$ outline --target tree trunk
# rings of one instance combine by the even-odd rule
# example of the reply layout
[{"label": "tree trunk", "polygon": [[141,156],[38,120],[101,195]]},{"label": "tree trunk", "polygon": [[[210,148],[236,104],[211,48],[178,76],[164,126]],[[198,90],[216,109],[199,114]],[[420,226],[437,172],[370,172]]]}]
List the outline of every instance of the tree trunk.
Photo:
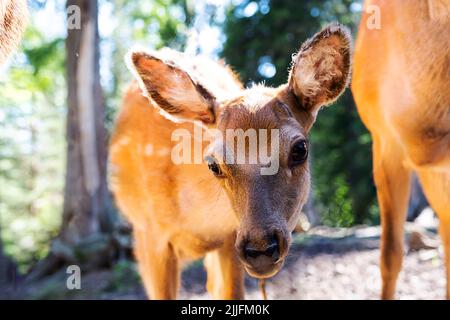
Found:
[{"label": "tree trunk", "polygon": [[67,6],[76,5],[80,8],[81,18],[81,29],[69,29],[66,41],[68,100],[67,133],[67,161],[63,216],[63,223],[60,238],[65,244],[76,244],[90,235],[101,232],[109,232],[111,228],[108,191],[106,181],[106,161],[107,157],[106,142],[106,134],[104,124],[104,104],[99,76],[99,46],[98,23],[98,1],[86,0],[67,0]]},{"label": "tree trunk", "polygon": [[[113,233],[114,212],[111,205],[106,180],[107,149],[106,132],[104,125],[104,102],[100,83],[99,64],[98,3],[93,0],[68,0],[66,4],[68,15],[68,33],[66,41],[66,60],[68,93],[67,136],[67,156],[62,227],[58,238],[53,241],[49,256],[37,264],[27,278],[32,281],[54,272],[64,265],[75,264],[82,266],[83,271],[109,266],[116,254],[117,245]],[[80,18],[81,24],[73,23],[72,19]]]}]

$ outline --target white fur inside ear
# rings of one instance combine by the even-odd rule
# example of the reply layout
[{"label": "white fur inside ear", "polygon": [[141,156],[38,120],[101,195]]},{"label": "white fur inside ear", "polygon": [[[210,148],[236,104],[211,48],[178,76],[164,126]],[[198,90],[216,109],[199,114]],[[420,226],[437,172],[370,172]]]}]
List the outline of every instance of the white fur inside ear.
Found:
[{"label": "white fur inside ear", "polygon": [[[189,118],[196,114],[202,114],[208,112],[209,108],[209,103],[198,93],[194,80],[185,68],[179,67],[178,62],[183,58],[179,52],[166,48],[157,51],[147,50],[139,46],[134,46],[125,56],[125,61],[128,68],[133,74],[137,81],[143,95],[150,101],[152,105],[158,108],[161,115],[170,120],[177,123],[195,121]],[[146,85],[151,84],[153,90],[157,91],[159,96],[181,112],[177,114],[172,114],[157,103],[152,97]],[[159,62],[149,69],[143,69],[138,71],[138,67],[133,59],[136,54],[149,59],[153,58]]]},{"label": "white fur inside ear", "polygon": [[19,43],[28,21],[28,12],[26,0],[1,0],[0,3],[0,65],[4,64],[3,63],[17,46]]},{"label": "white fur inside ear", "polygon": [[178,74],[175,73],[168,76],[171,79],[167,80],[172,84],[163,89],[161,95],[165,97],[170,104],[177,105],[189,106],[189,110],[193,112],[201,112],[208,108],[208,104],[205,100],[197,91],[195,87],[189,78],[184,78]]},{"label": "white fur inside ear", "polygon": [[132,59],[133,54],[141,52],[142,53],[152,54],[151,53],[151,52],[141,46],[135,45],[137,46],[134,46],[125,54],[124,59],[126,65],[129,70],[133,75],[136,80],[137,81],[142,93],[142,95],[150,99],[150,98],[144,84],[143,80],[138,73]]},{"label": "white fur inside ear", "polygon": [[304,52],[300,53],[294,69],[294,74],[295,82],[302,95],[308,97],[314,97],[320,94],[324,89],[324,85],[336,77],[343,77],[343,70],[340,69],[336,63],[336,60],[339,59],[339,53],[335,48],[328,46],[311,48]]},{"label": "white fur inside ear", "polygon": [[289,83],[295,94],[310,111],[333,102],[343,93],[349,82],[351,71],[351,54],[352,44],[350,32],[345,27],[335,23],[328,26],[308,40],[302,45],[297,55],[293,57],[293,65],[291,71]]}]

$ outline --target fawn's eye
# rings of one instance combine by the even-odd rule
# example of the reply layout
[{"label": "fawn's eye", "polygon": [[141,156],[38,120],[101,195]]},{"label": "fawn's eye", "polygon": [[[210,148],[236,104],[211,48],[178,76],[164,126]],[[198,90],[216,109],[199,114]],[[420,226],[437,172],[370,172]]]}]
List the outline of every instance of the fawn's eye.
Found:
[{"label": "fawn's eye", "polygon": [[292,148],[291,155],[291,162],[293,166],[298,165],[304,163],[308,156],[308,146],[307,141],[303,140],[300,141],[296,142]]},{"label": "fawn's eye", "polygon": [[207,164],[210,171],[216,176],[221,176],[222,174],[220,167],[217,162],[213,157],[208,156],[204,159]]}]

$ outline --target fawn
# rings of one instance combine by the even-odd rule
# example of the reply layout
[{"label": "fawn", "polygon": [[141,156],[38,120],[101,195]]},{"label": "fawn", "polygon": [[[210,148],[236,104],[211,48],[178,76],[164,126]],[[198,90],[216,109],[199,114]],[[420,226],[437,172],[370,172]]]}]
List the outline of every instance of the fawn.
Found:
[{"label": "fawn", "polygon": [[[155,52],[132,50],[125,58],[136,79],[126,95],[117,120],[110,147],[110,184],[119,208],[133,226],[136,258],[147,293],[151,299],[176,299],[181,261],[206,256],[204,263],[207,270],[207,290],[217,299],[244,299],[244,270],[252,276],[262,279],[274,276],[282,266],[289,249],[292,231],[296,224],[299,213],[308,196],[310,180],[308,157],[308,134],[321,107],[335,101],[345,89],[349,81],[351,54],[351,37],[346,28],[333,23],[304,43],[293,59],[287,83],[277,88],[256,85],[246,89],[227,65],[199,57],[192,57],[167,49]],[[210,142],[199,145],[204,152],[201,161],[174,163],[174,132],[194,132],[196,129],[206,133]],[[275,170],[269,170],[271,166],[259,157],[250,162],[251,137],[256,137],[259,149],[270,149]],[[266,139],[261,136],[248,134],[249,130],[277,132]],[[245,148],[236,151],[232,143],[239,139]],[[218,138],[231,130],[235,136],[226,140]],[[235,161],[244,154],[245,161]],[[186,144],[189,148],[195,142]]]}]

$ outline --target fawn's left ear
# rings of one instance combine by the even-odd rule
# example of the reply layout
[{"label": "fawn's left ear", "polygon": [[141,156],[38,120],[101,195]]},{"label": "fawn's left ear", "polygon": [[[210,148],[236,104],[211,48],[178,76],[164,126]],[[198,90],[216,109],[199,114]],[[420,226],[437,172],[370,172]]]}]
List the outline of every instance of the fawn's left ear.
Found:
[{"label": "fawn's left ear", "polygon": [[351,71],[351,38],[350,33],[347,28],[337,24],[332,24],[327,27],[315,35],[304,43],[297,54],[293,58],[293,63],[289,78],[289,87],[297,97],[303,108],[307,110],[315,116],[320,107],[334,102],[343,92],[348,85]]},{"label": "fawn's left ear", "polygon": [[126,59],[130,69],[132,70],[138,80],[145,95],[156,103],[163,115],[175,122],[192,121],[199,120],[206,124],[214,123],[215,119],[214,108],[215,97],[203,86],[199,83],[184,69],[168,58],[173,54],[170,50],[155,52],[148,52],[140,50],[132,50],[127,54]]}]

